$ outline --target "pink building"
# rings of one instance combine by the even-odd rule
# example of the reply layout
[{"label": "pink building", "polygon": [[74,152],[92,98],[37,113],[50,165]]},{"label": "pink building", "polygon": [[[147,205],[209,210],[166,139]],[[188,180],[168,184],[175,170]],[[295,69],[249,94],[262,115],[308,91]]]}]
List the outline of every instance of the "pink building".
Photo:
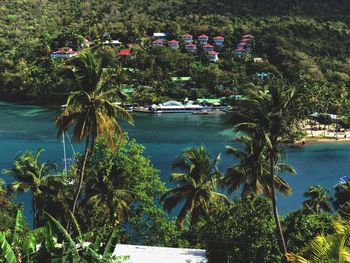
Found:
[{"label": "pink building", "polygon": [[185,33],[182,37],[183,42],[186,44],[191,44],[193,40],[193,36],[192,35],[187,33],[186,35]]},{"label": "pink building", "polygon": [[176,40],[172,40],[168,42],[168,46],[171,48],[175,49],[179,48],[179,42]]},{"label": "pink building", "polygon": [[219,53],[214,51],[210,51],[209,54],[209,61],[212,62],[217,62],[219,60],[218,55]]},{"label": "pink building", "polygon": [[210,45],[211,44],[207,44],[203,46],[203,50],[207,52],[213,51],[214,50],[214,46]]},{"label": "pink building", "polygon": [[77,52],[75,51],[71,48],[61,48],[57,51],[50,54],[52,55],[49,55],[53,58],[70,58],[76,56]]},{"label": "pink building", "polygon": [[185,48],[187,52],[196,52],[197,48],[197,45],[195,44],[189,44],[185,45]]},{"label": "pink building", "polygon": [[157,40],[156,40],[152,42],[152,46],[155,47],[163,46],[163,41],[159,39]]},{"label": "pink building", "polygon": [[209,37],[207,35],[203,34],[199,36],[198,37],[198,42],[200,45],[204,45],[208,44],[208,41]]},{"label": "pink building", "polygon": [[224,37],[220,36],[216,36],[215,38],[214,36],[214,42],[215,46],[219,46],[220,47],[224,45]]}]

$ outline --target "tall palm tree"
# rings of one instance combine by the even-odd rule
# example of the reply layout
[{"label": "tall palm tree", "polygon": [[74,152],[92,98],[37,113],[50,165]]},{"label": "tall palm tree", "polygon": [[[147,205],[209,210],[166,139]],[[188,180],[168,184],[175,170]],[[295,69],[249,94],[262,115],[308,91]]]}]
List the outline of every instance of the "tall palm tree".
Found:
[{"label": "tall palm tree", "polygon": [[220,154],[213,161],[210,156],[210,155],[204,146],[200,146],[199,148],[195,148],[184,150],[174,163],[172,168],[178,168],[184,172],[180,173],[172,173],[170,177],[170,181],[178,186],[170,190],[163,195],[160,200],[162,204],[169,212],[176,207],[179,203],[184,202],[183,206],[180,211],[177,218],[177,225],[181,228],[187,215],[189,214],[191,218],[190,222],[192,226],[198,219],[201,214],[207,213],[210,206],[221,200],[227,200],[226,196],[216,192],[216,186],[221,177],[221,173],[219,171],[217,166],[220,160]]},{"label": "tall palm tree", "polygon": [[[237,140],[244,144],[245,149],[243,150],[230,146],[226,146],[226,153],[232,156],[240,162],[227,169],[225,176],[223,179],[223,185],[228,187],[229,194],[237,190],[243,185],[241,196],[252,193],[257,194],[263,193],[270,198],[270,193],[271,193],[267,179],[269,175],[269,168],[266,156],[266,150],[262,141],[257,140],[247,136],[242,136]],[[278,174],[274,174],[274,184],[278,191],[285,195],[291,194],[292,190],[290,186]],[[276,163],[276,170],[280,173],[286,172],[295,173],[294,169],[290,166],[284,163]]]},{"label": "tall palm tree", "polygon": [[73,140],[80,142],[85,139],[85,149],[79,175],[78,183],[73,197],[73,201],[71,210],[74,215],[84,179],[84,173],[88,158],[89,153],[93,149],[95,142],[96,136],[105,136],[109,145],[114,147],[114,135],[123,140],[124,133],[117,119],[123,119],[132,124],[133,122],[132,117],[121,107],[116,103],[120,94],[118,89],[111,84],[114,75],[107,77],[100,63],[90,51],[82,52],[72,60],[72,67],[71,71],[73,78],[73,83],[77,86],[79,90],[71,93],[68,98],[65,108],[58,116],[55,122],[58,127],[57,137],[73,126]]},{"label": "tall palm tree", "polygon": [[286,254],[287,250],[280,222],[277,205],[275,192],[276,188],[275,181],[276,165],[278,161],[282,156],[281,142],[288,136],[293,128],[296,127],[297,121],[301,119],[303,111],[297,108],[300,104],[296,101],[295,91],[292,87],[288,87],[288,89],[279,83],[273,84],[259,88],[259,87],[246,88],[245,98],[234,106],[231,113],[231,118],[235,124],[235,130],[249,135],[256,140],[261,141],[265,146],[268,163],[269,176],[266,179],[272,204],[272,208],[277,229],[281,251]]},{"label": "tall palm tree", "polygon": [[287,253],[287,258],[289,262],[294,263],[315,263],[326,262],[343,263],[350,262],[350,226],[348,221],[342,220],[333,220],[333,224],[336,233],[331,235],[327,235],[321,234],[316,237],[311,243],[306,251],[307,259],[301,256],[291,253]]},{"label": "tall palm tree", "polygon": [[10,186],[10,190],[19,193],[30,191],[32,192],[33,225],[34,229],[37,226],[38,214],[37,200],[42,192],[42,189],[46,183],[50,172],[56,166],[52,163],[44,162],[39,162],[39,158],[41,154],[44,150],[40,149],[35,153],[27,151],[20,155],[16,157],[13,163],[13,168],[4,170],[4,173],[12,175],[17,181],[13,182]]},{"label": "tall palm tree", "polygon": [[307,191],[302,195],[308,199],[303,202],[304,206],[311,208],[311,209],[317,213],[321,212],[322,211],[331,212],[331,208],[329,203],[330,199],[330,196],[328,196],[328,190],[324,189],[322,186],[318,185],[317,186],[313,186],[309,187]]}]

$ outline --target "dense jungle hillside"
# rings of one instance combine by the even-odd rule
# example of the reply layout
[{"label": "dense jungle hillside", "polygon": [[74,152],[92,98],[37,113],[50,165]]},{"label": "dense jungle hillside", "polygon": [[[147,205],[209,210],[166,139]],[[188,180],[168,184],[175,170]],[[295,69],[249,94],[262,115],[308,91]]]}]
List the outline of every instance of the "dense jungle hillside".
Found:
[{"label": "dense jungle hillside", "polygon": [[[67,64],[50,59],[50,53],[60,47],[70,45],[79,48],[83,37],[98,43],[107,33],[111,38],[120,40],[127,47],[133,47],[133,56],[128,59],[117,59],[116,50],[98,45],[95,50],[104,59],[106,67],[115,69],[128,68],[136,69],[133,73],[117,70],[119,77],[118,83],[135,87],[146,86],[154,88],[142,94],[136,100],[159,100],[166,97],[181,99],[185,97],[214,96],[236,93],[248,82],[256,78],[256,72],[271,72],[275,76],[283,76],[286,81],[314,89],[323,90],[322,94],[317,96],[324,97],[339,86],[347,89],[350,78],[350,56],[349,19],[350,3],[344,0],[330,1],[279,0],[215,1],[210,0],[202,1],[173,0],[167,1],[126,1],[30,0],[4,0],[0,5],[0,99],[52,104],[51,95],[66,94],[73,89],[66,80],[63,67]],[[205,54],[189,55],[181,51],[170,50],[163,48],[157,50],[150,48],[151,37],[154,32],[166,32],[169,39],[181,39],[181,34],[190,33],[196,36],[203,33],[211,37],[221,35],[225,37],[225,47],[220,50],[219,63],[213,64],[207,63]],[[255,35],[256,44],[251,58],[236,59],[234,51],[242,36],[247,33]],[[173,83],[168,79],[173,76],[190,76],[193,80],[184,87]],[[263,63],[257,64],[251,63],[254,56],[263,58]]]}]

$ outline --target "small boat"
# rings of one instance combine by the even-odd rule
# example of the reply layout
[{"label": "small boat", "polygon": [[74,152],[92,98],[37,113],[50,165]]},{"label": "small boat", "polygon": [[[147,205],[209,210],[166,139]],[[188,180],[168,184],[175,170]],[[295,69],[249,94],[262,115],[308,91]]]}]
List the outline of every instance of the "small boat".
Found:
[{"label": "small boat", "polygon": [[225,114],[225,112],[218,109],[205,109],[207,110],[202,110],[198,112],[194,112],[191,114],[196,115],[221,115]]}]

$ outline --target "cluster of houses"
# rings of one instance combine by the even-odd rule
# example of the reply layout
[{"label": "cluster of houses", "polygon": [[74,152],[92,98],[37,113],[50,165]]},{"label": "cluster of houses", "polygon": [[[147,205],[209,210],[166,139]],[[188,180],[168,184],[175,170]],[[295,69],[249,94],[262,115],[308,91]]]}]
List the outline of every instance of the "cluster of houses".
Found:
[{"label": "cluster of houses", "polygon": [[249,54],[250,56],[253,50],[253,42],[254,36],[250,34],[248,34],[243,36],[239,44],[238,44],[236,49],[235,52],[237,58],[241,58],[245,55],[243,54]]},{"label": "cluster of houses", "polygon": [[[190,53],[194,53],[197,52],[197,48],[200,48],[204,51],[208,53],[210,63],[211,62],[216,62],[220,59],[218,57],[219,53],[215,51],[215,47],[223,47],[225,38],[221,36],[217,36],[213,38],[212,44],[209,43],[209,37],[204,34],[198,35],[195,41],[193,35],[188,33],[183,35],[182,36],[182,43],[186,51]],[[242,38],[240,42],[235,50],[235,54],[237,58],[241,59],[245,54],[251,55],[253,48],[253,44],[254,36],[250,34],[245,34]],[[178,49],[180,46],[180,41],[174,39],[167,41],[167,33],[154,33],[153,36],[154,41],[150,44],[154,47],[164,46],[166,45],[170,48],[174,49]],[[131,56],[131,49],[120,49],[123,44],[119,40],[107,39],[102,42],[103,45],[107,45],[112,46],[119,49],[118,54],[120,56]],[[52,58],[70,58],[75,56],[78,53],[71,48],[62,48],[50,54]],[[81,47],[90,47],[93,43],[89,40],[85,40]],[[253,62],[262,62],[262,59],[258,58],[260,60]]]},{"label": "cluster of houses", "polygon": [[[220,36],[214,37],[213,42],[214,45],[208,44],[209,38],[207,35],[203,34],[197,37],[197,44],[193,43],[194,42],[192,34],[186,34],[182,35],[182,42],[185,46],[185,50],[190,53],[195,53],[197,50],[197,46],[200,46],[204,51],[208,53],[210,62],[215,62],[219,60],[218,56],[219,54],[218,52],[214,51],[214,47],[222,47],[224,44],[224,37]],[[179,41],[174,39],[167,42],[167,35],[164,33],[154,33],[152,38],[156,39],[151,43],[153,47],[157,47],[166,45],[170,48],[174,49],[178,49],[180,45]]]}]

